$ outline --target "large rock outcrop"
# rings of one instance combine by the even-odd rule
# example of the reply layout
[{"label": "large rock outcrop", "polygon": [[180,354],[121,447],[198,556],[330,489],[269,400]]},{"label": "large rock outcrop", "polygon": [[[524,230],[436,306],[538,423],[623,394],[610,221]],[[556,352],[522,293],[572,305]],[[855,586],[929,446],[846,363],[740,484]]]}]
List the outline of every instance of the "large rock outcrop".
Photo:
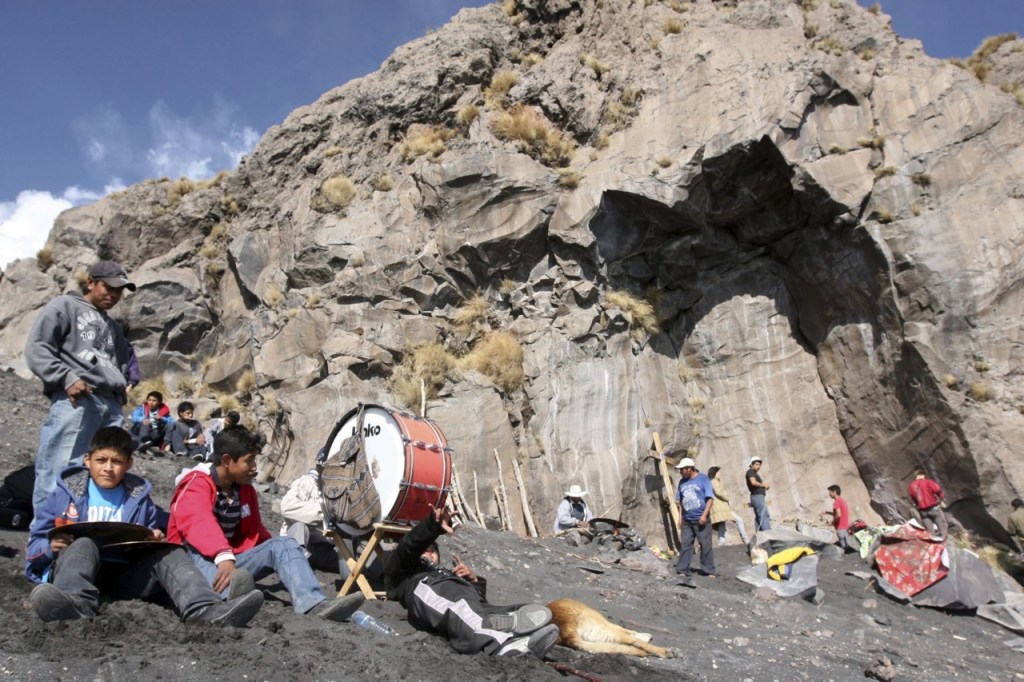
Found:
[{"label": "large rock outcrop", "polygon": [[[717,464],[734,499],[745,500],[742,477],[749,455],[762,454],[775,518],[810,518],[827,507],[826,486],[841,484],[856,516],[906,517],[905,486],[920,466],[945,485],[954,515],[970,528],[999,538],[1008,500],[1024,491],[1024,466],[1012,451],[1024,436],[1021,367],[1024,252],[1024,110],[1013,95],[893,34],[887,18],[851,1],[642,2],[638,0],[522,0],[459,14],[449,25],[396,51],[377,72],[333,90],[270,130],[237,170],[210,183],[149,182],[60,216],[49,240],[56,264],[41,274],[32,260],[14,263],[3,276],[0,345],[14,367],[34,311],[97,254],[125,261],[141,287],[121,305],[146,372],[212,407],[215,394],[237,393],[270,440],[260,475],[288,481],[305,469],[339,417],[359,401],[399,404],[398,376],[417,379],[414,350],[437,342],[455,356],[474,351],[497,331],[512,333],[522,349],[521,383],[472,362],[431,383],[427,409],[454,447],[462,485],[492,517],[499,458],[509,491],[515,490],[511,459],[523,468],[533,513],[544,530],[566,485],[581,483],[599,515],[621,517],[655,536],[664,533],[661,482],[650,456],[655,431],[673,458],[689,452],[703,469]],[[995,55],[1003,82],[1021,78],[1012,44]],[[524,529],[517,496],[510,492],[514,528]]]}]

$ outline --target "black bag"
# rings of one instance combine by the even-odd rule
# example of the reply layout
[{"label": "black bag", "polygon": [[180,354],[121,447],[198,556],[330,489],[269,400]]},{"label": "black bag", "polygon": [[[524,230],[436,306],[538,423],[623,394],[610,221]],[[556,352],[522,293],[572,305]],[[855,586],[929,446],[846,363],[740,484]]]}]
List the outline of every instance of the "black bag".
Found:
[{"label": "black bag", "polygon": [[15,529],[27,529],[33,519],[33,511],[32,498],[35,480],[34,464],[29,464],[7,475],[0,486],[0,526]]},{"label": "black bag", "polygon": [[371,529],[374,520],[381,515],[381,503],[367,462],[363,430],[364,406],[360,404],[355,432],[344,440],[335,454],[327,460],[327,451],[342,425],[338,425],[328,441],[328,445],[319,452],[317,458],[317,472],[325,521],[332,526],[336,524],[345,524],[361,530]]}]

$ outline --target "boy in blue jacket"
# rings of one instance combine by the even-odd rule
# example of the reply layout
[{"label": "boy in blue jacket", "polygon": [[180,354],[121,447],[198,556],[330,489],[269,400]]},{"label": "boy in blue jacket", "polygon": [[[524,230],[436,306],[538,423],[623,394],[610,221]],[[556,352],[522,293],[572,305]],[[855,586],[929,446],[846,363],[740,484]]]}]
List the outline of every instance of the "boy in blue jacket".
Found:
[{"label": "boy in blue jacket", "polygon": [[58,478],[56,488],[36,511],[30,530],[25,573],[28,579],[39,584],[32,590],[30,600],[36,613],[44,622],[94,617],[99,610],[100,594],[121,599],[154,599],[166,591],[184,621],[197,621],[242,626],[253,618],[263,604],[262,592],[254,589],[251,574],[239,576],[232,584],[228,601],[222,601],[180,546],[168,543],[129,563],[102,561],[99,547],[92,539],[59,532],[48,538],[51,530],[79,522],[115,521],[140,525],[150,529],[152,540],[164,540],[164,534],[157,526],[161,511],[150,497],[151,483],[129,472],[132,464],[132,438],[118,426],[98,429],[92,439],[82,465],[66,468]]}]

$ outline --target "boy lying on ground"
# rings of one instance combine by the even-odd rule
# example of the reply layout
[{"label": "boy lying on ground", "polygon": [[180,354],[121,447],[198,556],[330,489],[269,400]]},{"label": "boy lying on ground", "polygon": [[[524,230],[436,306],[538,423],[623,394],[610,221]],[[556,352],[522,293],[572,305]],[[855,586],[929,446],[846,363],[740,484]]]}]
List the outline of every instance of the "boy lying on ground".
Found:
[{"label": "boy lying on ground", "polygon": [[531,653],[542,659],[553,647],[558,636],[558,627],[551,624],[552,612],[544,605],[499,606],[488,604],[486,597],[486,581],[455,556],[452,571],[441,567],[438,547],[435,541],[443,533],[453,533],[450,510],[436,508],[433,513],[407,533],[385,562],[385,577],[388,599],[400,601],[407,610],[409,622],[418,628],[435,632],[448,638],[450,646],[460,653],[470,654],[482,651],[492,655],[515,656]]},{"label": "boy lying on ground", "polygon": [[140,525],[150,529],[152,540],[164,540],[163,532],[157,528],[158,508],[150,498],[151,484],[141,477],[128,473],[132,465],[132,438],[118,426],[98,429],[91,441],[82,466],[70,466],[59,475],[56,488],[37,511],[31,527],[26,555],[26,577],[39,584],[32,590],[30,600],[37,615],[45,622],[95,617],[99,609],[101,595],[123,599],[159,599],[165,591],[185,621],[209,622],[242,626],[254,617],[264,602],[262,593],[254,589],[251,575],[240,574],[234,582],[227,601],[214,591],[181,547],[169,543],[164,547],[157,546],[140,558],[129,563],[102,561],[97,543],[88,537],[74,538],[72,534],[58,532],[48,539],[49,531],[78,522],[115,521]]}]

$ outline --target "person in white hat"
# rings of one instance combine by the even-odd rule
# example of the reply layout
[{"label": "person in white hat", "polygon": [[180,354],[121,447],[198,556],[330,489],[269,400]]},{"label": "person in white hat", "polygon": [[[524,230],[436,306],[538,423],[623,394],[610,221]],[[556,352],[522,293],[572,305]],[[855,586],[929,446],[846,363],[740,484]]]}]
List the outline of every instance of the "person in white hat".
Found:
[{"label": "person in white hat", "polygon": [[574,529],[585,525],[594,517],[583,498],[588,493],[577,484],[572,484],[566,492],[564,497],[557,508],[555,521],[553,527],[554,532]]},{"label": "person in white hat", "polygon": [[691,575],[691,563],[694,551],[694,540],[700,543],[700,552],[701,574],[712,578],[716,577],[713,555],[712,530],[710,515],[714,500],[714,491],[710,479],[696,468],[694,460],[688,457],[682,459],[675,467],[680,470],[680,478],[675,498],[681,509],[682,515],[680,534],[680,554],[675,568],[677,575],[681,576],[680,586],[697,587]]},{"label": "person in white hat", "polygon": [[766,502],[766,493],[770,486],[764,483],[759,472],[762,466],[762,459],[755,455],[749,460],[749,467],[745,477],[750,496],[750,503],[754,511],[756,531],[771,530],[771,521]]}]

